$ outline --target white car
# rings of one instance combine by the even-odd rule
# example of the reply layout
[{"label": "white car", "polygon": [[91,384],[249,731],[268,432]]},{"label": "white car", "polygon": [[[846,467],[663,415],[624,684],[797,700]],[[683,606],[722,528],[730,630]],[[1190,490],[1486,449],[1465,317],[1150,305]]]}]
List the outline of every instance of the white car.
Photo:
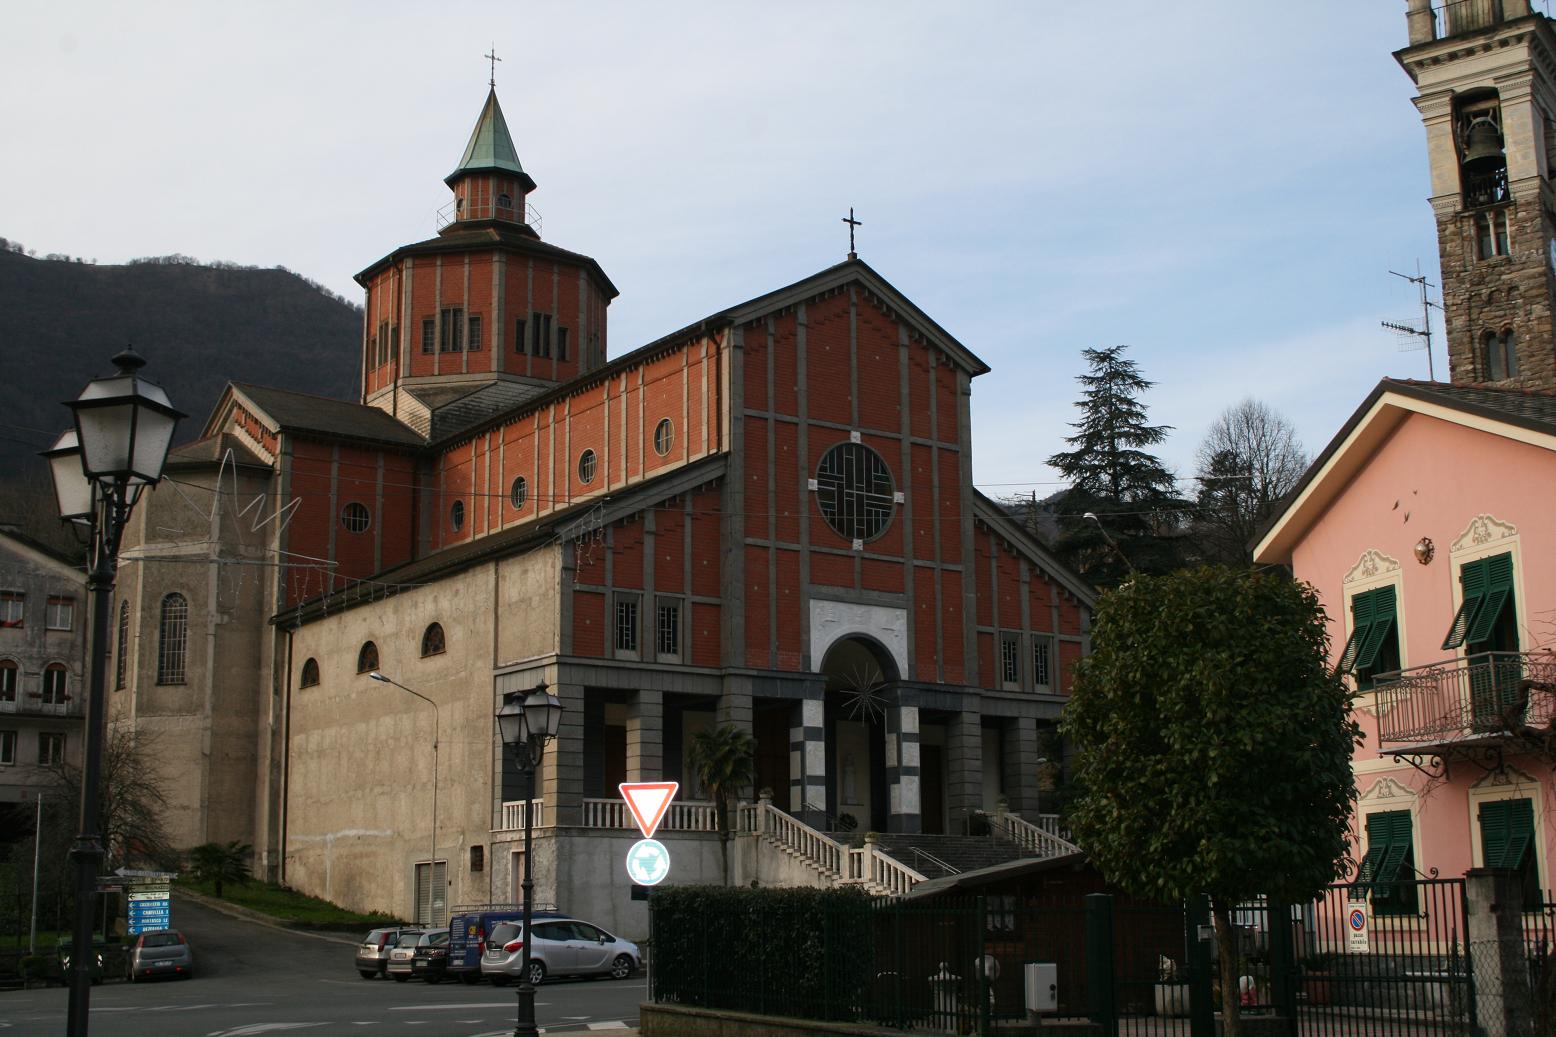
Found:
[{"label": "white car", "polygon": [[[547,976],[587,976],[606,975],[619,980],[631,976],[641,965],[641,952],[636,944],[616,937],[592,924],[581,920],[548,918],[532,921],[533,942],[530,951],[530,983],[538,986]],[[481,962],[481,973],[494,985],[500,986],[521,979],[523,956],[523,926],[518,920],[496,924],[487,939]]]}]

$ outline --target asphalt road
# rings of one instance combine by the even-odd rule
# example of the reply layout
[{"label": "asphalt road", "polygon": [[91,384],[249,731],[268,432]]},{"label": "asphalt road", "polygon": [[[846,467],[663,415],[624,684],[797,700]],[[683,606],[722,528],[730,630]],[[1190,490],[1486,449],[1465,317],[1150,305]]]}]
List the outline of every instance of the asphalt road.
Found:
[{"label": "asphalt road", "polygon": [[[468,1037],[512,1033],[516,1011],[515,989],[447,982],[435,985],[360,979],[353,967],[354,946],[338,937],[294,933],[239,919],[174,897],[173,925],[186,933],[195,951],[195,977],[133,984],[109,980],[92,990],[90,1029],[94,1037],[245,1037],[295,1031],[389,1033],[417,1037]],[[638,1005],[646,996],[646,980],[641,972],[625,980],[548,980],[536,992],[536,1018],[544,1032],[609,1031],[638,1026]],[[0,1037],[64,1034],[66,1024],[66,990],[55,988],[0,992]]]}]

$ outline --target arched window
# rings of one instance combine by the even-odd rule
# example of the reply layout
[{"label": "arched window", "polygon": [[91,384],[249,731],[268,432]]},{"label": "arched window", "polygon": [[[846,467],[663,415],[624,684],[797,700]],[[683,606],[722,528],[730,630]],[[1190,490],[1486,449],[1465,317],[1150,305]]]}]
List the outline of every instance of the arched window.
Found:
[{"label": "arched window", "polygon": [[118,616],[117,639],[116,673],[115,684],[116,690],[123,689],[126,684],[127,646],[129,627],[129,608],[128,601],[122,601]]},{"label": "arched window", "polygon": [[367,641],[362,646],[359,652],[357,663],[357,670],[358,674],[374,672],[379,668],[379,656],[375,642]]},{"label": "arched window", "polygon": [[184,596],[178,593],[171,593],[162,600],[160,612],[157,684],[182,684],[186,682],[188,604]]},{"label": "arched window", "polygon": [[427,627],[424,633],[421,644],[421,656],[426,657],[441,654],[445,651],[445,638],[443,629],[439,623],[434,622]]},{"label": "arched window", "polygon": [[510,194],[502,193],[497,196],[497,206],[500,208],[512,208],[512,200]]},{"label": "arched window", "polygon": [[519,476],[514,479],[511,487],[510,500],[512,507],[516,510],[521,510],[525,505],[527,498],[527,483],[525,477]]},{"label": "arched window", "polygon": [[17,686],[19,671],[17,663],[11,660],[0,660],[0,702],[16,702]]},{"label": "arched window", "polygon": [[462,527],[464,523],[465,513],[464,502],[461,500],[455,500],[451,506],[450,515],[450,520],[451,526],[454,531],[459,531]]},{"label": "arched window", "polygon": [[46,705],[61,705],[67,701],[68,679],[68,669],[61,663],[52,663],[46,667],[43,674],[42,691],[42,702]]},{"label": "arched window", "polygon": [[316,659],[310,657],[304,663],[301,670],[299,681],[300,687],[307,688],[316,686],[319,682],[319,669]]},{"label": "arched window", "polygon": [[591,449],[587,449],[581,455],[578,464],[578,476],[580,483],[587,485],[593,481],[595,477],[597,460],[595,452]]}]

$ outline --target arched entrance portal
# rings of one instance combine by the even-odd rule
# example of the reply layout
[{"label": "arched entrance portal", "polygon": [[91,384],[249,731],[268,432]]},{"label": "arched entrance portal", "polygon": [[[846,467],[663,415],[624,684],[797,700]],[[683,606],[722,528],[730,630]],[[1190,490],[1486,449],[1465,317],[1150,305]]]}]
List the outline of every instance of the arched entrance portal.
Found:
[{"label": "arched entrance portal", "polygon": [[895,703],[899,674],[890,653],[872,638],[856,635],[837,640],[827,651],[820,669],[825,678],[825,736],[828,762],[825,811],[831,828],[885,831],[888,827],[889,791],[886,767],[886,713]]}]

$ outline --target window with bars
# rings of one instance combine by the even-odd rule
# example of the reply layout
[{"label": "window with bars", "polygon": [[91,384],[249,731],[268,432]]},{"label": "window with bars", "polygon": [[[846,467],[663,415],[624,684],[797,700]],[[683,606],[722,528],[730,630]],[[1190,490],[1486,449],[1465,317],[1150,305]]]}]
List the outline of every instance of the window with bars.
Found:
[{"label": "window with bars", "polygon": [[1375,914],[1411,914],[1418,910],[1417,888],[1413,880],[1416,874],[1412,832],[1412,818],[1409,810],[1369,813],[1366,818],[1367,851],[1358,869],[1356,882],[1352,888],[1353,897],[1370,896]]},{"label": "window with bars", "polygon": [[1540,886],[1533,817],[1532,801],[1528,799],[1506,799],[1481,803],[1477,813],[1480,829],[1483,867],[1509,869],[1521,874],[1525,909],[1536,908],[1543,902]]},{"label": "window with bars", "polygon": [[581,484],[591,484],[595,477],[597,464],[597,457],[593,449],[586,449],[582,454],[578,463],[578,477]]},{"label": "window with bars", "polygon": [[438,351],[445,353],[462,351],[465,317],[463,308],[451,307],[440,310],[439,335]]},{"label": "window with bars", "polygon": [[25,594],[19,592],[5,591],[0,591],[0,628],[20,628],[24,627]]},{"label": "window with bars", "polygon": [[656,600],[656,653],[660,659],[668,661],[678,661],[681,654],[681,599],[661,597]]},{"label": "window with bars", "polygon": [[517,476],[513,481],[510,491],[510,504],[516,510],[521,510],[525,505],[527,498],[527,482],[524,476]]},{"label": "window with bars", "polygon": [[873,539],[883,533],[891,518],[894,502],[893,482],[885,461],[875,451],[860,443],[848,442],[833,446],[823,457],[816,477],[816,488],[820,509],[829,526],[843,538],[860,541]]},{"label": "window with bars", "polygon": [[1352,632],[1343,649],[1339,668],[1341,673],[1355,675],[1358,690],[1369,690],[1375,686],[1377,675],[1396,672],[1401,666],[1397,621],[1396,589],[1392,586],[1385,586],[1354,595],[1351,600]]},{"label": "window with bars", "polygon": [[482,315],[470,315],[467,321],[467,351],[475,352],[482,350]]},{"label": "window with bars", "polygon": [[1001,687],[1007,690],[1019,690],[1021,679],[1019,650],[1020,646],[1019,635],[1012,633],[1002,633],[999,638]]},{"label": "window with bars", "polygon": [[162,599],[160,614],[157,683],[161,685],[172,684],[182,684],[186,682],[188,605],[185,596],[173,592]]},{"label": "window with bars", "polygon": [[17,732],[13,730],[0,730],[0,766],[9,766],[16,764],[16,752]]},{"label": "window with bars", "polygon": [[341,519],[343,527],[349,532],[359,534],[367,531],[371,523],[370,513],[366,506],[358,502],[348,502],[343,509]]},{"label": "window with bars", "polygon": [[115,665],[116,669],[115,680],[115,690],[122,690],[125,686],[128,654],[127,648],[129,629],[129,605],[127,601],[122,601],[119,611],[116,646],[117,650]]},{"label": "window with bars", "polygon": [[422,332],[421,353],[426,354],[434,354],[437,349],[437,324],[433,318],[424,318],[422,322]]},{"label": "window with bars", "polygon": [[46,608],[46,629],[58,631],[69,631],[73,629],[74,610],[75,602],[72,597],[62,596],[51,596],[47,599]]},{"label": "window with bars", "polygon": [[58,663],[48,664],[44,671],[42,682],[42,703],[46,705],[62,705],[68,700],[68,671],[64,665]]},{"label": "window with bars", "polygon": [[0,660],[0,702],[16,702],[19,670],[16,663],[10,660]]},{"label": "window with bars", "polygon": [[639,597],[634,594],[617,594],[614,603],[614,643],[615,651],[620,654],[636,655],[639,650]]},{"label": "window with bars", "polygon": [[1033,635],[1032,641],[1033,653],[1033,683],[1036,691],[1054,691],[1057,686],[1053,678],[1052,666],[1055,653],[1052,638],[1044,635]]},{"label": "window with bars", "polygon": [[56,732],[39,732],[39,757],[38,761],[40,766],[55,766],[64,764],[65,734]]}]

